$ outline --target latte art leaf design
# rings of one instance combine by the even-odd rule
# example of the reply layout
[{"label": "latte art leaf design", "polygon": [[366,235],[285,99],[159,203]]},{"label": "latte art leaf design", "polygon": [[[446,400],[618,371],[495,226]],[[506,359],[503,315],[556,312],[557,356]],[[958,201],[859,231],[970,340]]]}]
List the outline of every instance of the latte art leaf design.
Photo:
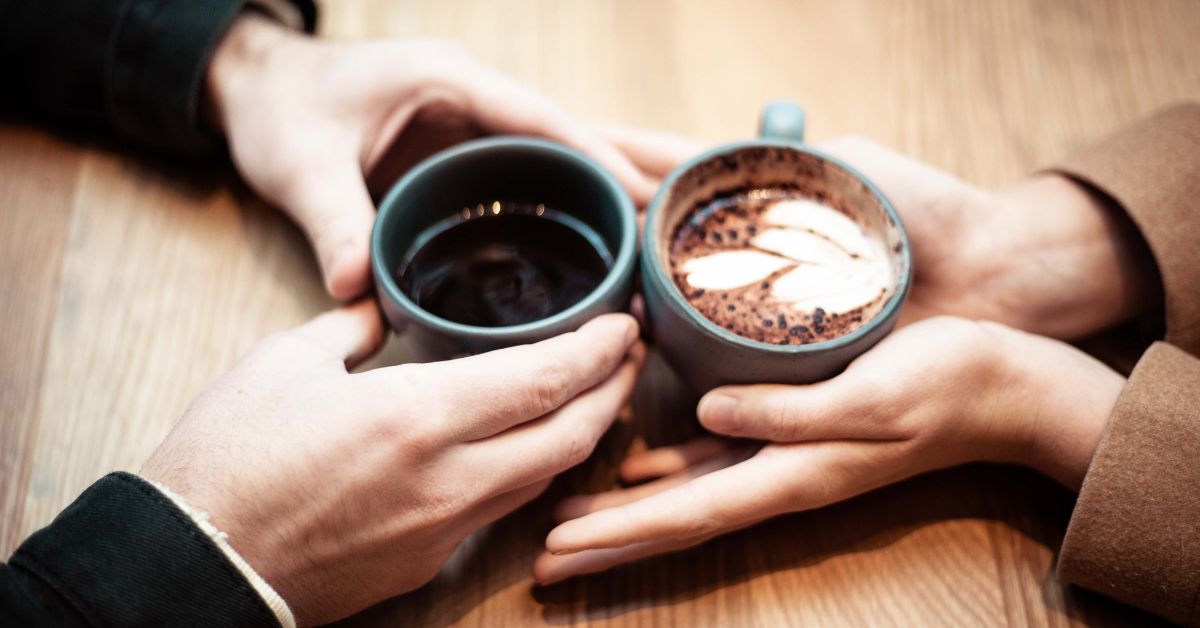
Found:
[{"label": "latte art leaf design", "polygon": [[829,313],[849,312],[872,302],[891,286],[890,269],[887,255],[882,243],[866,234],[862,228],[841,212],[816,202],[804,199],[789,199],[773,203],[760,217],[764,229],[753,236],[748,243],[729,243],[727,249],[687,260],[682,267],[688,285],[701,290],[734,290],[773,278],[769,285],[771,297],[797,310],[810,311],[820,308]]},{"label": "latte art leaf design", "polygon": [[688,283],[695,288],[710,290],[728,290],[748,285],[766,278],[775,273],[796,263],[790,259],[766,252],[749,249],[733,251],[723,251],[690,260],[684,264],[683,269],[687,274]]}]

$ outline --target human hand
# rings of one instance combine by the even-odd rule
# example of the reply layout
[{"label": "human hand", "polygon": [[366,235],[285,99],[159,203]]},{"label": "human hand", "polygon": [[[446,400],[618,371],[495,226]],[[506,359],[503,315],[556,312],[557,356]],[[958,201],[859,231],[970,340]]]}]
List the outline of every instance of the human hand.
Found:
[{"label": "human hand", "polygon": [[403,365],[350,374],[346,370],[376,348],[384,333],[374,305],[366,301],[319,316],[299,328],[264,339],[231,371],[214,382],[194,402],[140,472],[183,496],[190,505],[209,513],[213,524],[229,535],[229,543],[287,601],[300,624],[326,623],[418,586],[430,580],[464,537],[542,493],[554,475],[584,460],[627,400],[644,356],[634,321],[627,314],[601,316],[572,333],[538,343],[445,362]]},{"label": "human hand", "polygon": [[638,454],[626,460],[620,471],[626,481],[652,480],[634,487],[567,499],[555,512],[561,524],[550,533],[533,571],[538,582],[549,583],[660,553],[677,550],[784,513],[818,508],[921,473],[974,461],[1027,464],[1077,491],[1125,380],[1120,375],[1070,345],[998,325],[937,316],[896,331],[830,381],[804,386],[761,385],[717,388],[699,402],[698,415],[703,427],[721,436],[758,441],[704,439]]},{"label": "human hand", "polygon": [[434,40],[346,42],[323,41],[295,33],[249,11],[238,18],[215,53],[206,77],[207,117],[226,136],[235,165],[250,187],[266,200],[280,207],[305,231],[316,252],[329,293],[342,300],[361,294],[370,285],[369,238],[375,211],[363,174],[379,168],[394,177],[403,164],[457,141],[485,134],[515,134],[541,136],[576,148],[594,158],[616,176],[641,206],[655,191],[626,158],[589,127],[578,122],[546,97],[478,62],[457,44]]},{"label": "human hand", "polygon": [[[980,320],[991,320],[1031,332],[1063,339],[1079,339],[1147,312],[1161,302],[1161,284],[1152,258],[1138,231],[1121,210],[1062,175],[1039,175],[1003,191],[984,190],[859,137],[841,137],[813,145],[853,166],[880,187],[898,211],[909,233],[914,261],[913,282],[900,325],[936,315],[951,315]],[[604,133],[649,176],[660,178],[702,150],[701,144],[669,134],[609,126]]]}]

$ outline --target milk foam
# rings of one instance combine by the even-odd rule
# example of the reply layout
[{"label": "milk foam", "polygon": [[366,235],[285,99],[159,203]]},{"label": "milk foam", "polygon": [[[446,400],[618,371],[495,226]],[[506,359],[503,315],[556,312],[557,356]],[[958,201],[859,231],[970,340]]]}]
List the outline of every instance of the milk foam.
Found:
[{"label": "milk foam", "polygon": [[807,199],[788,199],[773,203],[760,216],[761,231],[752,237],[749,248],[732,242],[730,249],[691,259],[681,266],[689,286],[705,290],[731,290],[760,282],[785,269],[791,269],[771,282],[771,296],[797,310],[812,311],[818,307],[829,313],[846,313],[869,304],[892,287],[891,269],[884,243],[872,238],[854,221],[835,209]]}]

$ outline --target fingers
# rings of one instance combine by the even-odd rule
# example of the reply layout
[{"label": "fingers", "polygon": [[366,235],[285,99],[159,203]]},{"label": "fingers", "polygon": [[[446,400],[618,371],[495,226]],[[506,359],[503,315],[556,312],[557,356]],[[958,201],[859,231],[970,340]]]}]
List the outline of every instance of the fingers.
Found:
[{"label": "fingers", "polygon": [[700,437],[682,444],[658,448],[634,455],[625,460],[620,467],[620,476],[624,481],[633,482],[670,475],[684,470],[719,454],[728,452],[733,448],[728,441],[712,437]]},{"label": "fingers", "polygon": [[640,208],[644,208],[650,203],[657,190],[657,186],[646,179],[627,157],[610,144],[604,141],[597,133],[574,120],[557,122],[548,126],[546,134],[574,147],[595,159],[618,180],[630,195],[635,205]]},{"label": "fingers", "polygon": [[555,509],[554,520],[559,523],[584,516],[593,512],[626,504],[657,494],[706,474],[735,465],[750,457],[757,450],[757,446],[727,449],[670,475],[631,488],[608,491],[592,495],[582,495],[569,498],[560,503]]},{"label": "fingers", "polygon": [[[610,314],[596,318],[575,331],[534,344],[503,349],[475,356],[421,366],[428,385],[425,391],[440,404],[453,421],[447,428],[459,443],[488,437],[530,420],[551,413],[579,395],[609,378],[625,360],[626,354],[637,339],[638,329],[634,320],[626,314]],[[377,377],[384,377],[382,385],[399,390],[404,388],[389,385],[388,380],[397,370],[390,368],[375,371]]]},{"label": "fingers", "polygon": [[709,538],[696,538],[694,539],[669,540],[640,543],[620,548],[589,550],[567,555],[555,555],[545,551],[536,559],[533,569],[533,575],[536,582],[542,585],[548,585],[575,576],[603,571],[616,566],[660,554],[682,550],[705,542]]},{"label": "fingers", "polygon": [[384,340],[384,329],[379,312],[373,300],[366,298],[345,307],[324,313],[292,331],[294,335],[315,345],[331,357],[344,361],[349,369],[367,358],[377,350]]},{"label": "fingers", "polygon": [[472,83],[466,91],[470,95],[472,115],[487,132],[535,135],[554,140],[575,148],[595,159],[619,181],[640,207],[647,204],[657,188],[646,179],[628,158],[601,137],[599,133],[575,120],[551,100],[533,89],[482,65],[478,65],[467,79]]},{"label": "fingers", "polygon": [[740,527],[752,521],[783,512],[788,506],[787,494],[783,489],[787,484],[778,480],[778,471],[768,464],[770,456],[764,457],[760,455],[739,464],[708,474],[637,501],[598,511],[564,523],[551,531],[546,541],[546,549],[555,554],[566,554],[586,550],[618,548],[644,542],[701,538]]},{"label": "fingers", "polygon": [[831,380],[810,385],[759,385],[722,387],[709,392],[699,402],[697,412],[701,424],[710,431],[727,436],[783,442],[793,442],[832,439],[887,439],[901,436],[894,422],[883,419],[886,403],[857,372],[848,371]]},{"label": "fingers", "polygon": [[638,501],[598,511],[564,523],[551,531],[546,542],[547,551],[560,555],[589,550],[619,548],[641,543],[706,538],[744,527],[760,520],[780,514],[821,507],[905,478],[924,469],[919,461],[911,460],[912,450],[893,442],[827,441],[783,446],[768,446],[746,461],[708,474]]},{"label": "fingers", "polygon": [[491,491],[497,492],[532,483],[555,475],[584,461],[591,453],[631,395],[645,356],[645,347],[639,343],[630,350],[629,356],[608,380],[578,396],[551,414],[539,420],[521,425],[492,437],[472,442],[457,450],[463,466],[472,465],[494,470],[486,482],[492,485]]},{"label": "fingers", "polygon": [[366,292],[370,285],[369,239],[376,211],[367,191],[360,168],[353,157],[323,168],[319,171],[301,173],[298,181],[283,199],[284,207],[306,233],[316,253],[323,275],[326,289],[334,298],[342,300],[349,299]]},{"label": "fingers", "polygon": [[705,146],[700,142],[680,135],[615,124],[603,124],[596,126],[601,136],[613,145],[632,161],[634,165],[653,178],[662,179],[685,161],[703,152]]}]

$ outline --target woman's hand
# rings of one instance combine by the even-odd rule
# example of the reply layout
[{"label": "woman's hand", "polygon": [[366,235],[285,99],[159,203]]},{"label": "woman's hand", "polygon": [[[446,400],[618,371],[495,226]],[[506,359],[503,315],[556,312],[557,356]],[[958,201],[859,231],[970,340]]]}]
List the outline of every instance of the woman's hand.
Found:
[{"label": "woman's hand", "polygon": [[[519,134],[545,137],[576,148],[596,159],[616,176],[641,205],[654,191],[627,159],[589,127],[577,121],[543,95],[481,64],[455,43],[434,40],[347,42],[323,41],[298,34],[248,11],[236,21],[216,52],[206,77],[207,117],[227,137],[234,163],[248,184],[266,200],[279,206],[303,228],[315,249],[330,294],[344,300],[365,292],[370,283],[369,238],[375,211],[363,174],[378,168],[395,177],[398,164],[384,161],[411,163],[418,157],[457,141],[484,134]],[[403,133],[406,146],[393,147],[394,140]]]},{"label": "woman's hand", "polygon": [[[818,143],[813,147],[839,158],[876,183],[895,206],[909,233],[914,261],[914,281],[900,324],[940,314],[1000,322],[1015,328],[1063,339],[1078,339],[1144,314],[1161,304],[1161,282],[1154,262],[1139,233],[1122,211],[1070,179],[1057,175],[1039,175],[1007,190],[985,191],[863,138],[845,137]],[[700,152],[703,147],[695,142],[667,134],[610,126],[605,135],[650,177],[662,178],[682,162]]]},{"label": "woman's hand", "polygon": [[538,582],[549,583],[656,554],[677,550],[780,514],[821,507],[924,472],[979,460],[1030,465],[1074,490],[1079,487],[1124,382],[1122,376],[1070,345],[994,324],[937,316],[897,330],[832,380],[805,386],[759,385],[713,389],[699,403],[698,416],[705,429],[731,439],[706,438],[637,455],[624,462],[621,475],[628,481],[651,480],[632,488],[570,498],[555,513],[561,523],[546,539],[547,552],[538,559],[534,572]]},{"label": "woman's hand", "polygon": [[1027,331],[1062,339],[1079,339],[1146,313],[1161,303],[1161,282],[1154,262],[1139,232],[1119,208],[1065,176],[1045,174],[1032,177],[1013,187],[995,191],[985,191],[863,138],[838,138],[818,146],[855,167],[880,186],[898,210],[909,233],[914,257],[914,282],[902,323],[945,314],[980,320],[992,320]]},{"label": "woman's hand", "polygon": [[633,319],[626,315],[604,315],[573,332],[543,342],[440,363],[404,365],[351,374],[346,369],[373,351],[384,336],[375,305],[364,301],[260,342],[233,370],[205,389],[145,465],[140,474],[181,494],[191,505],[210,514],[212,523],[229,535],[229,543],[284,597],[301,624],[327,623],[429,581],[464,537],[540,494],[555,475],[585,460],[630,395],[644,355]]}]

